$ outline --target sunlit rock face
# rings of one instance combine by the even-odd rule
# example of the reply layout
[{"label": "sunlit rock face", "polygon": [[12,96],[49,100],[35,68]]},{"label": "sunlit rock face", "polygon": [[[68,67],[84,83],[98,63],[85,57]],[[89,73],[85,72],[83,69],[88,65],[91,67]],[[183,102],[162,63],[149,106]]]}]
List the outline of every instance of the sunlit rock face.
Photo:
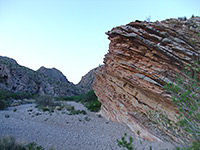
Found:
[{"label": "sunlit rock face", "polygon": [[177,74],[181,74],[182,67],[188,64],[192,64],[192,60],[200,61],[200,17],[193,17],[187,20],[183,18],[175,19],[169,19],[159,22],[147,22],[135,21],[123,26],[116,27],[106,33],[110,41],[109,50],[104,59],[104,65],[98,68],[95,73],[94,90],[99,100],[102,104],[101,112],[103,116],[114,121],[118,121],[127,124],[136,135],[139,134],[143,139],[153,141],[160,141],[161,139],[151,130],[151,126],[148,115],[148,112],[157,110],[163,112],[165,111],[171,120],[175,120],[174,116],[178,111],[171,101],[170,96],[164,89],[163,86],[167,83],[173,82],[176,80]]}]

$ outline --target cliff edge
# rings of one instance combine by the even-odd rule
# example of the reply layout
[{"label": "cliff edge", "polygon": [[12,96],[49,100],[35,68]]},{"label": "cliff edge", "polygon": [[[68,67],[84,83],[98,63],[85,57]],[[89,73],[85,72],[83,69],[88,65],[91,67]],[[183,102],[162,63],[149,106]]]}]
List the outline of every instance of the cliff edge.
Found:
[{"label": "cliff edge", "polygon": [[135,21],[123,26],[116,27],[106,33],[110,41],[109,50],[104,59],[104,65],[98,68],[95,74],[94,84],[93,88],[99,100],[102,104],[101,110],[101,114],[111,120],[125,123],[136,135],[139,134],[143,139],[153,141],[160,141],[162,140],[151,128],[148,112],[158,110],[156,111],[166,112],[171,120],[175,120],[177,119],[173,116],[178,113],[177,109],[172,102],[169,94],[165,91],[163,87],[166,83],[170,83],[176,81],[177,74],[181,74],[182,69],[186,64],[191,64],[195,61],[200,62],[200,17],[192,17],[189,19],[182,18],[176,19],[168,19],[160,22],[156,21],[157,22]]}]

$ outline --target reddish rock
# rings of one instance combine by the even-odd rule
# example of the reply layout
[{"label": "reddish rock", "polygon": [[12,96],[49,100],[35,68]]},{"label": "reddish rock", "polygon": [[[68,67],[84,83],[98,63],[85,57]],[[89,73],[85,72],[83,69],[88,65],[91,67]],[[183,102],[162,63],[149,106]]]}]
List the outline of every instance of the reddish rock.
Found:
[{"label": "reddish rock", "polygon": [[102,103],[101,114],[110,120],[126,123],[135,134],[140,133],[139,135],[145,140],[156,141],[162,140],[148,128],[148,112],[157,110],[163,112],[165,111],[171,120],[176,120],[174,115],[178,113],[177,109],[171,101],[170,96],[163,88],[166,83],[175,82],[177,74],[181,74],[181,71],[184,65],[191,64],[193,60],[200,61],[200,17],[193,17],[188,20],[180,19],[168,19],[161,22],[132,22],[124,26],[121,26],[114,28],[106,33],[110,41],[109,50],[104,59],[104,65],[98,68],[95,74],[94,86],[94,90],[100,102]]}]

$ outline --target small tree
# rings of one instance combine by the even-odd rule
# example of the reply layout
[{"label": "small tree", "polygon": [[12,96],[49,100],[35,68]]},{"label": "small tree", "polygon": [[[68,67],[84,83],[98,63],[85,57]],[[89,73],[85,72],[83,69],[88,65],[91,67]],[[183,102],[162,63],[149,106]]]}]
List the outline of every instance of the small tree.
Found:
[{"label": "small tree", "polygon": [[173,103],[178,107],[180,114],[177,118],[179,120],[176,125],[177,125],[187,134],[192,135],[192,139],[195,141],[200,142],[200,88],[199,75],[200,69],[198,66],[198,64],[194,64],[194,66],[188,66],[189,68],[193,68],[192,71],[188,71],[188,69],[184,69],[183,76],[185,77],[181,78],[179,77],[175,84],[167,84],[165,88],[169,92],[173,95],[172,98]]}]

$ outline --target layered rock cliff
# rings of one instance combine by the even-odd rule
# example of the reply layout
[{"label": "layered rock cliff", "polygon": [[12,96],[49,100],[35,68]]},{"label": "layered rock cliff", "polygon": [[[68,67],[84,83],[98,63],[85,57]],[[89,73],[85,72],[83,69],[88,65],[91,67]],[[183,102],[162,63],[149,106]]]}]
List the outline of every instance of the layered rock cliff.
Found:
[{"label": "layered rock cliff", "polygon": [[169,19],[159,22],[147,22],[135,21],[123,26],[116,27],[106,33],[110,41],[109,50],[104,59],[104,65],[98,68],[98,69],[95,73],[95,77],[93,89],[102,105],[101,111],[102,115],[114,121],[124,122],[137,136],[139,134],[144,140],[159,141],[161,140],[151,128],[148,112],[157,110],[163,112],[165,111],[171,120],[176,120],[174,115],[178,113],[177,109],[171,101],[170,96],[163,88],[166,83],[170,83],[176,81],[177,74],[181,74],[181,71],[184,65],[191,64],[195,61],[200,61],[200,17],[193,17],[187,20],[182,18],[176,19]]},{"label": "layered rock cliff", "polygon": [[71,96],[75,95],[80,94],[79,90],[75,87],[75,85],[69,82],[64,76],[64,74],[62,77],[62,73],[56,69],[45,71],[47,72],[43,71],[46,69],[41,69],[37,72],[26,67],[20,65],[14,60],[10,58],[6,57],[0,57],[0,88],[15,92],[25,92],[43,95],[41,94],[46,94],[54,96],[64,95],[67,96]]}]

